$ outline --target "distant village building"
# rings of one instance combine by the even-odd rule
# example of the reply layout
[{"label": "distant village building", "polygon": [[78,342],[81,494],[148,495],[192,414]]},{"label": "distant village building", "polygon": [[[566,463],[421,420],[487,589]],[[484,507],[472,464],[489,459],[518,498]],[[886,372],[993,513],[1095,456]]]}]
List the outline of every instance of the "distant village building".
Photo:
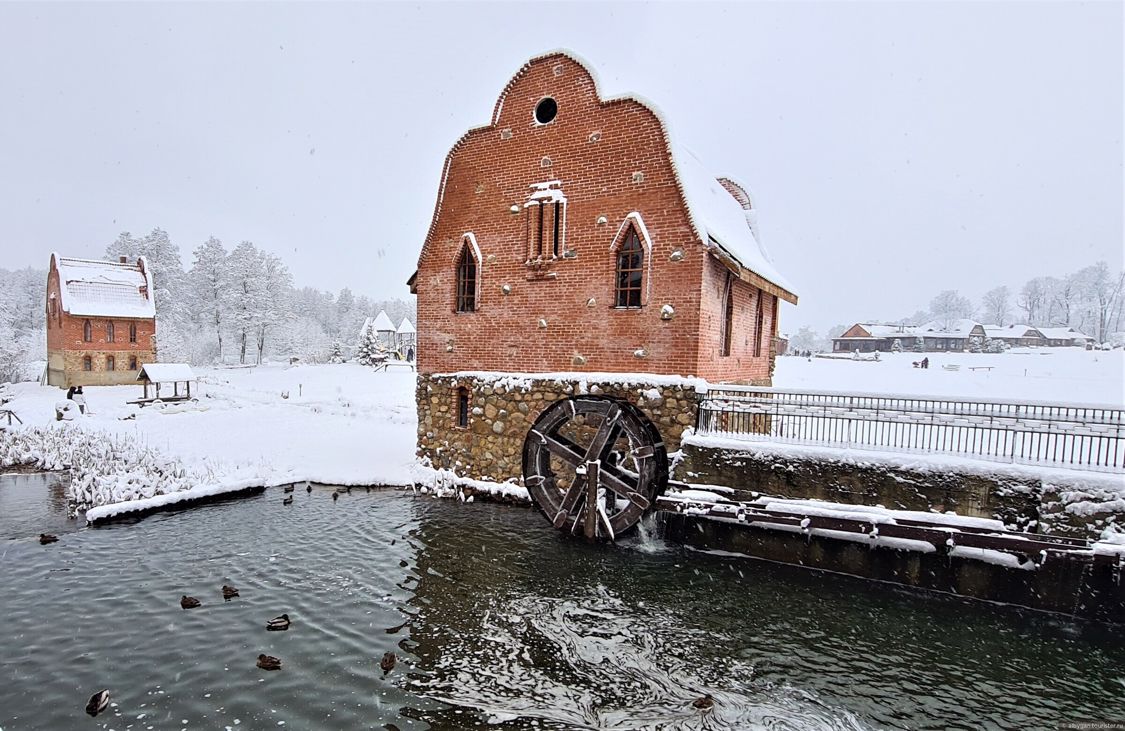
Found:
[{"label": "distant village building", "polygon": [[46,297],[47,349],[47,383],[59,387],[129,384],[135,383],[141,366],[156,361],[156,330],[153,279],[143,257],[130,264],[124,256],[117,262],[66,258],[52,253],[48,275]]},{"label": "distant village building", "polygon": [[[560,380],[545,379],[515,414],[486,401],[493,391],[486,377],[455,375],[461,372],[546,374],[635,373],[701,377],[713,381],[770,385],[777,341],[779,301],[798,302],[793,288],[773,265],[757,233],[757,212],[748,189],[730,178],[714,177],[693,154],[673,142],[663,117],[651,104],[632,97],[601,98],[592,69],[567,51],[532,58],[511,79],[495,104],[490,124],[467,131],[447,155],[432,222],[409,285],[418,300],[419,454],[438,463],[475,465],[476,473],[507,477],[518,473],[518,453],[528,426],[547,403],[569,392]],[[682,415],[664,434],[673,446],[688,417]],[[677,404],[662,411],[662,418],[676,417]]]},{"label": "distant village building", "polygon": [[1082,346],[1095,343],[1095,339],[1072,328],[1062,327],[1034,327],[1020,324],[1005,326],[985,325],[966,318],[948,323],[933,322],[918,326],[897,324],[857,323],[833,340],[833,351],[851,353],[887,352],[893,349],[894,340],[898,340],[903,350],[914,350],[916,341],[922,340],[921,350],[929,352],[958,352],[970,349],[971,338],[979,338],[982,345],[990,340],[999,340],[1011,347],[1049,347]]}]

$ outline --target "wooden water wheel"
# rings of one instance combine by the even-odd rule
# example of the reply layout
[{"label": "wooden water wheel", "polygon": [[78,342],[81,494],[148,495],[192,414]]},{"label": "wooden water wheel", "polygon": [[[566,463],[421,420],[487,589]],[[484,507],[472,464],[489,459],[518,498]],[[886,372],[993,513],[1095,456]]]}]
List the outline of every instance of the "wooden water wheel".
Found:
[{"label": "wooden water wheel", "polygon": [[614,539],[634,527],[668,485],[667,451],[656,427],[639,408],[624,400],[602,396],[578,396],[555,402],[540,415],[524,440],[523,471],[524,483],[536,504],[555,527],[570,533],[580,533],[591,539]]}]

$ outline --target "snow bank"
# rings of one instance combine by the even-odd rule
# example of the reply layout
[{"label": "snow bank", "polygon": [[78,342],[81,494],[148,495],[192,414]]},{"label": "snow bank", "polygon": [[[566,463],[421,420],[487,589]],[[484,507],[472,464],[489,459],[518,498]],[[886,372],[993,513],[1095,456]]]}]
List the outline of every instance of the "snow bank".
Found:
[{"label": "snow bank", "polygon": [[533,388],[536,381],[549,381],[557,383],[567,383],[576,382],[578,386],[577,394],[584,394],[590,392],[590,383],[624,386],[679,386],[692,389],[701,393],[706,392],[709,387],[708,382],[702,378],[640,373],[633,374],[597,372],[563,372],[515,373],[484,371],[458,371],[458,372],[435,374],[435,377],[470,379],[501,386],[513,390],[529,391]]}]

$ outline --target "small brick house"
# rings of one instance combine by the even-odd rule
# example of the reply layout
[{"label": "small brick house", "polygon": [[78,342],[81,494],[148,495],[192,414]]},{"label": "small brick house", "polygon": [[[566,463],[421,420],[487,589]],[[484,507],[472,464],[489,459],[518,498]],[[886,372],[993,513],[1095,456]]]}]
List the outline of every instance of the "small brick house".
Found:
[{"label": "small brick house", "polygon": [[[635,97],[601,98],[592,68],[567,50],[531,58],[511,79],[496,102],[490,124],[470,130],[458,140],[446,158],[433,218],[410,285],[418,304],[419,454],[436,462],[469,463],[485,442],[492,461],[507,462],[543,402],[522,405],[521,415],[497,426],[495,414],[511,415],[510,406],[487,403],[496,390],[461,372],[568,374],[586,383],[606,380],[604,374],[650,374],[661,379],[692,376],[714,382],[771,384],[779,299],[796,304],[794,290],[776,270],[760,241],[750,192],[732,178],[714,177],[691,152],[675,144],[658,109]],[[494,468],[477,457],[477,472],[502,479],[513,471],[514,464]],[[530,390],[551,401],[569,390],[544,383]]]},{"label": "small brick house", "polygon": [[46,299],[47,346],[47,384],[65,388],[73,386],[135,384],[141,366],[156,361],[154,292],[152,276],[143,257],[131,264],[123,257],[117,262],[65,258],[52,253],[48,275]]}]

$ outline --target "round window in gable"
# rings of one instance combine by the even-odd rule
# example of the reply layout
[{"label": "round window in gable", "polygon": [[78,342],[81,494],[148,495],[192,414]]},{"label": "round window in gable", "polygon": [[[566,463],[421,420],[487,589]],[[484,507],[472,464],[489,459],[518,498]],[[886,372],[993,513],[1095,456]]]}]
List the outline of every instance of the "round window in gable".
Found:
[{"label": "round window in gable", "polygon": [[537,104],[534,114],[537,122],[544,125],[553,121],[557,114],[558,110],[557,102],[552,97],[546,97]]}]

